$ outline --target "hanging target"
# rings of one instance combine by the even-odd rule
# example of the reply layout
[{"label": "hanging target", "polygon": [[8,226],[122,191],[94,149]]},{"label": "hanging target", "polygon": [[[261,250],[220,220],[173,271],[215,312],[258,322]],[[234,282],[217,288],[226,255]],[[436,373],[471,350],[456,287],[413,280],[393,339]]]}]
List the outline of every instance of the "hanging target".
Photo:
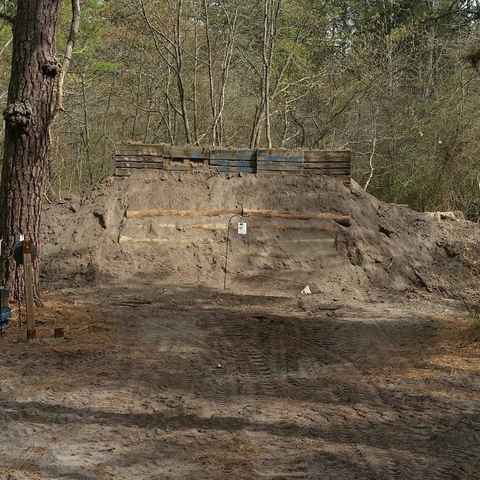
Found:
[{"label": "hanging target", "polygon": [[[17,264],[22,265],[24,264],[24,260],[23,247],[24,241],[20,241],[16,243],[15,244],[13,248],[13,257]],[[36,247],[32,242],[31,253],[32,262],[34,262],[36,258]]]}]

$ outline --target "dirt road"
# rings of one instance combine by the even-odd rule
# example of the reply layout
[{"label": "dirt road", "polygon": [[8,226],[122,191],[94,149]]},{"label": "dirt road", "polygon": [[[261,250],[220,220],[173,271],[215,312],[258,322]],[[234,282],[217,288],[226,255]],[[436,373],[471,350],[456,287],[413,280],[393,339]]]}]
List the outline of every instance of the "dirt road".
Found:
[{"label": "dirt road", "polygon": [[0,478],[21,479],[258,479],[480,479],[480,348],[464,340],[465,320],[459,319],[449,305],[418,300],[402,305],[388,303],[352,304],[283,298],[225,295],[199,289],[170,290],[159,285],[132,285],[62,293],[78,303],[70,308],[84,312],[76,328],[67,328],[67,335],[76,337],[62,344],[27,345],[4,339],[0,357]]}]

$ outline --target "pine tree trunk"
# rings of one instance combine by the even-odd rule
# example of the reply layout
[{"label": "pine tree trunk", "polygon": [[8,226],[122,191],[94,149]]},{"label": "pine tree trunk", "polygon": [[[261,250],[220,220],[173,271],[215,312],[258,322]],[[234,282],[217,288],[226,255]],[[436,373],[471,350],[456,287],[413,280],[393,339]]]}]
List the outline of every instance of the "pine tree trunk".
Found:
[{"label": "pine tree trunk", "polygon": [[[51,114],[55,78],[61,69],[56,57],[56,39],[60,0],[18,0],[17,12],[13,25],[13,40],[12,65],[8,96],[8,105],[4,112],[5,126],[5,136],[0,195],[0,236],[4,241],[3,245],[5,250],[3,269],[5,283],[11,289],[14,296],[19,295],[19,284],[13,259],[9,254],[9,250],[22,234],[39,248],[43,184],[47,163],[47,154],[49,143],[48,124]],[[36,300],[39,298],[39,282],[38,261],[36,261],[34,280]]]}]

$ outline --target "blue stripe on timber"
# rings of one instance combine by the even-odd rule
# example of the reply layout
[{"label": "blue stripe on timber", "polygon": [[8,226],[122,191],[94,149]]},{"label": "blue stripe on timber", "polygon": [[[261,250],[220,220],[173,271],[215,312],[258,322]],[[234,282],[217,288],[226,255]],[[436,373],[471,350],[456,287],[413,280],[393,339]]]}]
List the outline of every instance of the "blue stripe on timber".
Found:
[{"label": "blue stripe on timber", "polygon": [[224,166],[234,165],[241,166],[250,166],[253,168],[255,165],[255,161],[249,160],[238,160],[216,159],[211,159],[209,163],[211,164],[209,165]]},{"label": "blue stripe on timber", "polygon": [[304,161],[303,157],[292,157],[274,156],[270,156],[266,155],[268,156],[260,156],[258,160],[261,162],[282,162],[297,163],[302,164],[305,162]]},{"label": "blue stripe on timber", "polygon": [[209,158],[202,153],[178,153],[173,153],[171,156],[172,159],[185,159],[204,160]]}]

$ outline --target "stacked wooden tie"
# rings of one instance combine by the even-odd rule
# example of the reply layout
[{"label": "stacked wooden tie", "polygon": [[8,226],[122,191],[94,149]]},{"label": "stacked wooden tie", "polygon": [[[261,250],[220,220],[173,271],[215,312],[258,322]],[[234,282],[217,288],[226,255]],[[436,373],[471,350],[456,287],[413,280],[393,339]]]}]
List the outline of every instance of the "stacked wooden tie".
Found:
[{"label": "stacked wooden tie", "polygon": [[213,148],[193,146],[185,147],[179,147],[166,144],[121,144],[117,149],[115,161],[116,176],[129,176],[133,171],[140,170],[191,171],[196,169],[203,170],[214,170],[222,173],[227,172],[256,173],[272,176],[283,174],[304,175],[324,175],[339,178],[346,184],[350,184],[352,165],[352,156],[350,150],[308,150],[228,148]]}]

